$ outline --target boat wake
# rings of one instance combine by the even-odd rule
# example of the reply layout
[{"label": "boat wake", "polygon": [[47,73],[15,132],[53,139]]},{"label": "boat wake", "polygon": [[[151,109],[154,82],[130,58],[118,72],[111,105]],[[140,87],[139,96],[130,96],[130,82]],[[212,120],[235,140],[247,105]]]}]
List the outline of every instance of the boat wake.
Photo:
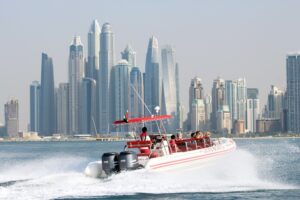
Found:
[{"label": "boat wake", "polygon": [[238,150],[224,158],[222,158],[210,165],[206,165],[200,168],[190,170],[166,172],[147,172],[140,170],[113,175],[107,179],[103,180],[86,177],[83,173],[84,167],[89,161],[82,157],[75,157],[65,156],[62,158],[47,158],[29,161],[16,165],[10,166],[7,170],[3,168],[0,169],[0,199],[50,199],[61,198],[84,197],[94,197],[112,195],[130,195],[142,193],[160,194],[163,193],[188,193],[193,192],[197,193],[249,191],[266,190],[299,189],[297,186],[290,185],[265,179],[259,177],[260,162],[251,154],[244,150]]}]

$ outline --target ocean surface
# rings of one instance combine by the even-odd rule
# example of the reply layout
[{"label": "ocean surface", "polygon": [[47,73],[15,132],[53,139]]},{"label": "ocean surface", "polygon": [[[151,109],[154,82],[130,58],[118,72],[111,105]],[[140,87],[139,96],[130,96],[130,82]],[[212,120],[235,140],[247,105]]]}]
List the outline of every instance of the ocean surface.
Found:
[{"label": "ocean surface", "polygon": [[123,150],[124,142],[4,142],[0,142],[0,199],[24,200],[49,199],[137,199],[213,199],[300,199],[300,139],[271,139],[237,139],[237,150],[224,158],[220,159],[212,164],[196,169],[179,172],[146,172],[142,170],[123,173],[111,177],[105,180],[94,179],[84,176],[83,171],[88,163],[100,159],[103,152]]}]

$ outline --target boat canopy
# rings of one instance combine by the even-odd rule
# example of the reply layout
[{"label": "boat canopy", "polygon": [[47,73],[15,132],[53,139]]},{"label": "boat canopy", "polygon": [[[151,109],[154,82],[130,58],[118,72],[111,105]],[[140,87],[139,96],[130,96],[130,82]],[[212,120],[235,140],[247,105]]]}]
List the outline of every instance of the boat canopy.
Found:
[{"label": "boat canopy", "polygon": [[112,123],[115,125],[122,125],[131,124],[142,123],[154,121],[158,121],[166,119],[169,119],[173,117],[170,115],[153,115],[151,116],[145,117],[133,118],[129,119],[131,118],[124,117],[124,119],[122,120],[118,120]]}]

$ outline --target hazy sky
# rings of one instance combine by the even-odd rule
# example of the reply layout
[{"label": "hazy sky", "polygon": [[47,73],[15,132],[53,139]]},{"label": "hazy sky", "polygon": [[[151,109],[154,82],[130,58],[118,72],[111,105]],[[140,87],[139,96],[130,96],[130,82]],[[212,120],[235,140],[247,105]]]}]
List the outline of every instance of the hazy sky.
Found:
[{"label": "hazy sky", "polygon": [[29,119],[29,85],[34,80],[40,80],[41,53],[45,52],[54,59],[55,84],[67,81],[68,59],[69,46],[74,35],[80,35],[87,53],[87,32],[93,19],[98,19],[100,25],[106,22],[112,23],[115,40],[116,59],[120,59],[120,53],[129,42],[137,52],[137,63],[144,70],[146,50],[149,37],[154,34],[158,39],[159,45],[172,44],[176,49],[176,55],[180,68],[181,90],[181,96],[186,109],[187,103],[188,89],[191,77],[198,76],[202,78],[206,94],[210,92],[213,80],[219,76],[226,79],[246,78],[248,87],[258,87],[260,91],[260,98],[265,101],[270,85],[274,84],[283,89],[285,85],[285,57],[288,52],[294,52],[300,50],[300,28],[299,24],[300,14],[299,10],[300,1],[264,0],[253,0],[245,1],[235,0],[219,1],[209,0],[205,1],[195,0],[153,0],[149,1],[137,0],[82,1],[52,0],[45,1],[35,0],[18,1],[12,0],[0,0],[0,122],[4,123],[3,105],[11,98],[19,98],[20,110],[21,129],[25,129]]}]

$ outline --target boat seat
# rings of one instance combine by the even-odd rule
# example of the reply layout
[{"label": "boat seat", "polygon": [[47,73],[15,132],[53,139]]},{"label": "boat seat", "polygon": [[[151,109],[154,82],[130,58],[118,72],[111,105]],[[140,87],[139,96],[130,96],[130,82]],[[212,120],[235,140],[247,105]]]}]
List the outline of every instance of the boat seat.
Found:
[{"label": "boat seat", "polygon": [[135,148],[148,147],[150,150],[151,145],[152,147],[152,142],[149,140],[145,141],[141,141],[137,140],[139,141],[128,141],[127,143],[127,147],[130,148]]},{"label": "boat seat", "polygon": [[136,155],[139,157],[145,156],[149,157],[150,155],[150,153],[140,153]]}]

